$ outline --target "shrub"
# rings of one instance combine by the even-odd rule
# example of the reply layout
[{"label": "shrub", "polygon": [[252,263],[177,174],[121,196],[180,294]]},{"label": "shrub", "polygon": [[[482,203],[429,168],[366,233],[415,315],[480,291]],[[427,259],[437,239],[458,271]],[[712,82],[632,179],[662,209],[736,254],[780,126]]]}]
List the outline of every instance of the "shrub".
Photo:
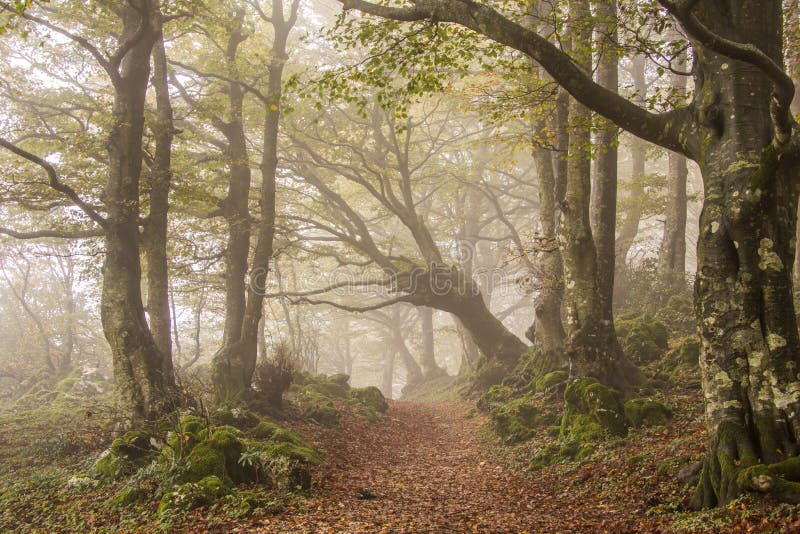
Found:
[{"label": "shrub", "polygon": [[281,409],[283,401],[283,394],[290,388],[295,371],[294,356],[289,346],[285,341],[281,341],[274,348],[272,357],[259,363],[256,370],[256,387],[262,394],[267,402],[272,408]]}]

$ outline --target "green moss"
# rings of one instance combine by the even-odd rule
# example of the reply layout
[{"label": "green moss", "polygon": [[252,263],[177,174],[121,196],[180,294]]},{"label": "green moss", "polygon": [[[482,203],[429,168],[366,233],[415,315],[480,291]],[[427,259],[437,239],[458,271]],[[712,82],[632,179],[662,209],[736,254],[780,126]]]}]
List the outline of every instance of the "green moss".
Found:
[{"label": "green moss", "polygon": [[281,430],[281,427],[273,423],[262,421],[253,429],[253,434],[255,438],[262,439],[270,439],[277,431]]},{"label": "green moss", "polygon": [[235,407],[233,408],[221,408],[215,411],[211,415],[211,420],[216,425],[222,425],[231,426],[240,429],[250,429],[256,427],[261,420],[257,415],[250,411],[242,408]]},{"label": "green moss", "polygon": [[778,152],[777,148],[772,143],[762,150],[760,158],[760,166],[749,176],[749,181],[751,188],[764,188],[767,183],[771,182],[774,177],[779,165]]},{"label": "green moss", "polygon": [[389,406],[385,398],[379,389],[374,386],[370,386],[363,388],[358,388],[351,391],[352,396],[365,406],[377,412],[383,413],[387,411]]},{"label": "green moss", "polygon": [[534,387],[534,391],[539,392],[547,391],[553,387],[566,381],[568,377],[568,373],[563,370],[555,370],[535,379],[533,383]]},{"label": "green moss", "polygon": [[197,507],[214,503],[218,499],[228,493],[228,488],[221,478],[214,476],[208,476],[196,482],[192,482],[181,485],[173,491],[165,493],[161,500],[158,509],[160,515],[175,511],[187,511]]},{"label": "green moss", "polygon": [[147,493],[142,489],[136,486],[126,486],[113,497],[107,501],[107,506],[113,509],[126,507],[143,500],[147,497]]},{"label": "green moss", "polygon": [[663,323],[648,315],[635,316],[627,315],[619,318],[615,322],[616,331],[622,348],[626,355],[639,365],[648,363],[657,360],[668,347],[668,332]]},{"label": "green moss", "polygon": [[673,414],[670,409],[658,401],[648,398],[637,398],[627,401],[624,405],[624,411],[626,419],[634,426],[649,426],[664,425],[671,419]]},{"label": "green moss", "polygon": [[505,402],[514,396],[515,391],[510,386],[495,384],[490,387],[479,399],[477,402],[477,407],[482,410],[489,411],[494,406]]},{"label": "green moss", "polygon": [[570,382],[565,391],[565,399],[566,403],[561,425],[560,438],[569,450],[564,452],[564,456],[581,457],[592,452],[587,450],[594,443],[609,436],[624,436],[627,432],[624,415],[624,408],[619,394],[616,390],[600,383],[594,378],[586,377]]},{"label": "green moss", "polygon": [[493,385],[499,384],[509,375],[509,370],[496,360],[481,357],[478,362],[475,374],[475,385],[482,389],[487,389]]},{"label": "green moss", "polygon": [[700,341],[695,337],[691,337],[683,340],[678,346],[670,351],[664,359],[661,368],[665,371],[671,374],[682,371],[699,371],[699,362],[701,347]]},{"label": "green moss", "polygon": [[339,426],[339,419],[340,415],[338,410],[331,403],[327,404],[317,404],[306,407],[301,416],[306,420],[313,422],[326,427],[335,427]]},{"label": "green moss", "polygon": [[262,448],[263,452],[272,457],[279,456],[301,463],[313,465],[318,465],[322,463],[322,458],[319,452],[307,445],[297,445],[292,443],[285,442],[281,443],[276,443],[268,444]]},{"label": "green moss", "polygon": [[188,463],[186,468],[178,482],[196,482],[208,476],[216,476],[222,479],[226,476],[226,456],[213,442],[205,441],[194,447],[187,457]]},{"label": "green moss", "polygon": [[140,430],[131,430],[115,439],[108,450],[100,457],[93,467],[92,471],[94,476],[103,480],[115,480],[130,475],[153,460],[158,452],[153,443],[152,437],[148,432]]},{"label": "green moss", "polygon": [[522,397],[503,403],[498,403],[493,405],[490,412],[495,432],[501,437],[506,444],[512,444],[527,440],[534,435],[536,428],[550,422],[547,417],[543,416],[538,408],[530,404],[530,397]]}]

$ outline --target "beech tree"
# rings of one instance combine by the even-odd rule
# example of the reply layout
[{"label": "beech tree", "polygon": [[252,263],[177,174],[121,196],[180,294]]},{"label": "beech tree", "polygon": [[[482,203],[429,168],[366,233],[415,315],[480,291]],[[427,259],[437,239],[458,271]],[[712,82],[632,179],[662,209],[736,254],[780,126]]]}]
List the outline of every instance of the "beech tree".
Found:
[{"label": "beech tree", "polygon": [[659,0],[663,10],[653,9],[653,15],[668,16],[685,30],[693,48],[695,93],[691,102],[662,113],[651,112],[593,81],[586,67],[542,37],[486,3],[458,0],[420,0],[399,7],[374,4],[363,0],[340,0],[344,7],[399,21],[432,21],[458,24],[532,57],[579,102],[633,134],[698,162],[705,188],[697,255],[696,310],[702,345],[701,363],[710,445],[693,504],[699,507],[721,505],[736,497],[743,488],[764,491],[780,487],[779,498],[800,501],[800,487],[793,482],[776,483],[774,479],[791,475],[791,470],[777,468],[766,474],[756,465],[795,461],[800,439],[800,383],[796,375],[800,345],[792,300],[791,267],[793,263],[797,199],[798,131],[790,110],[795,86],[784,68],[782,4],[746,1],[733,5],[722,0]]},{"label": "beech tree", "polygon": [[[170,335],[166,291],[165,252],[155,250],[166,246],[166,211],[164,182],[169,180],[168,138],[162,138],[154,167],[152,218],[148,219],[148,257],[159,274],[151,283],[157,339],[147,320],[141,291],[142,271],[140,256],[142,241],[139,231],[141,215],[140,202],[143,160],[143,138],[145,130],[145,102],[151,71],[151,55],[155,46],[163,37],[160,3],[142,0],[111,6],[102,14],[118,36],[108,52],[79,32],[93,33],[85,27],[71,28],[58,22],[57,14],[27,10],[20,15],[29,23],[59,35],[91,57],[105,76],[113,94],[112,118],[107,130],[106,179],[103,200],[105,214],[61,178],[55,166],[42,157],[23,148],[18,141],[0,138],[0,146],[41,169],[47,176],[51,188],[66,198],[94,224],[94,229],[75,232],[54,232],[61,237],[84,237],[88,235],[103,235],[105,246],[101,311],[103,330],[111,348],[118,404],[127,422],[133,424],[156,418],[176,405],[177,396],[170,354],[160,349],[159,344],[166,346]],[[163,61],[157,59],[159,86],[164,89]],[[163,133],[171,137],[171,124],[161,123]],[[159,115],[168,122],[169,112],[162,106]],[[34,232],[18,237],[31,238],[42,234]],[[3,3],[1,8],[14,12],[13,7]]]}]

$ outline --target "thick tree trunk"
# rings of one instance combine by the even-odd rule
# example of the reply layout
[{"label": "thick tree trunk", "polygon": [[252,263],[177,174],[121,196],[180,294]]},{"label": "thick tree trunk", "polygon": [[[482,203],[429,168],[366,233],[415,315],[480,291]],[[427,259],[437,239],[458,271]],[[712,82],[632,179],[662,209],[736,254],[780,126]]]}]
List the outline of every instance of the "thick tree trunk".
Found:
[{"label": "thick tree trunk", "polygon": [[148,2],[126,4],[120,11],[123,25],[120,42],[134,41],[124,57],[115,87],[113,122],[108,142],[109,164],[105,196],[107,210],[106,255],[103,267],[103,285],[101,299],[101,317],[104,333],[111,347],[118,404],[129,423],[135,424],[157,418],[172,407],[175,400],[175,386],[171,376],[165,373],[164,356],[157,346],[146,322],[141,292],[141,271],[139,251],[139,189],[142,166],[142,144],[145,96],[149,73],[150,52],[159,34],[143,17],[153,15]]},{"label": "thick tree trunk", "polygon": [[[597,254],[597,285],[600,313],[604,328],[613,330],[613,297],[615,277],[615,251],[618,155],[618,128],[611,122],[598,116],[597,123],[596,143],[601,148],[595,159],[595,171],[596,178],[593,190],[593,202],[591,216],[591,226]],[[596,77],[598,84],[611,91],[618,92],[619,77],[618,72],[618,57],[617,4],[616,0],[600,0],[596,6],[595,30],[599,56]]]},{"label": "thick tree trunk", "polygon": [[[796,151],[784,153],[773,145],[773,125],[770,115],[772,84],[756,67],[735,61],[698,46],[701,60],[695,79],[703,124],[703,147],[698,159],[705,186],[705,199],[700,225],[696,287],[696,306],[703,347],[701,362],[710,445],[694,506],[722,505],[739,495],[742,480],[736,480],[741,468],[758,462],[773,463],[797,454],[800,435],[800,383],[797,376],[800,348],[791,292],[791,270],[795,249],[793,238],[796,226],[798,157]],[[782,60],[780,4],[767,7],[756,1],[740,5],[736,25],[727,17],[727,3],[711,2],[702,4],[701,21],[714,30],[754,44],[779,64]]]}]

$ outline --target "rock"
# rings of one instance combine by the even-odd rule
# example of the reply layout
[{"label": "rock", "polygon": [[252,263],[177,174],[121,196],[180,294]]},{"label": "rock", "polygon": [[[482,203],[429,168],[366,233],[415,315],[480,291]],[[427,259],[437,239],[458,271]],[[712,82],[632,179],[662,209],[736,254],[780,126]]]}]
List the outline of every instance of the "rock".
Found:
[{"label": "rock", "polygon": [[627,432],[623,406],[619,392],[600,383],[595,378],[585,377],[576,380],[567,385],[564,395],[566,403],[561,425],[560,437],[563,443],[561,455],[577,458],[581,458],[591,454],[597,441],[610,436],[624,436]]},{"label": "rock", "polygon": [[664,425],[672,418],[673,414],[670,409],[658,401],[648,398],[635,398],[625,402],[624,409],[625,416],[632,426],[653,426]]},{"label": "rock", "polygon": [[351,395],[365,406],[377,412],[385,413],[388,409],[389,406],[385,398],[379,389],[374,386],[370,386],[363,388],[351,389]]}]

